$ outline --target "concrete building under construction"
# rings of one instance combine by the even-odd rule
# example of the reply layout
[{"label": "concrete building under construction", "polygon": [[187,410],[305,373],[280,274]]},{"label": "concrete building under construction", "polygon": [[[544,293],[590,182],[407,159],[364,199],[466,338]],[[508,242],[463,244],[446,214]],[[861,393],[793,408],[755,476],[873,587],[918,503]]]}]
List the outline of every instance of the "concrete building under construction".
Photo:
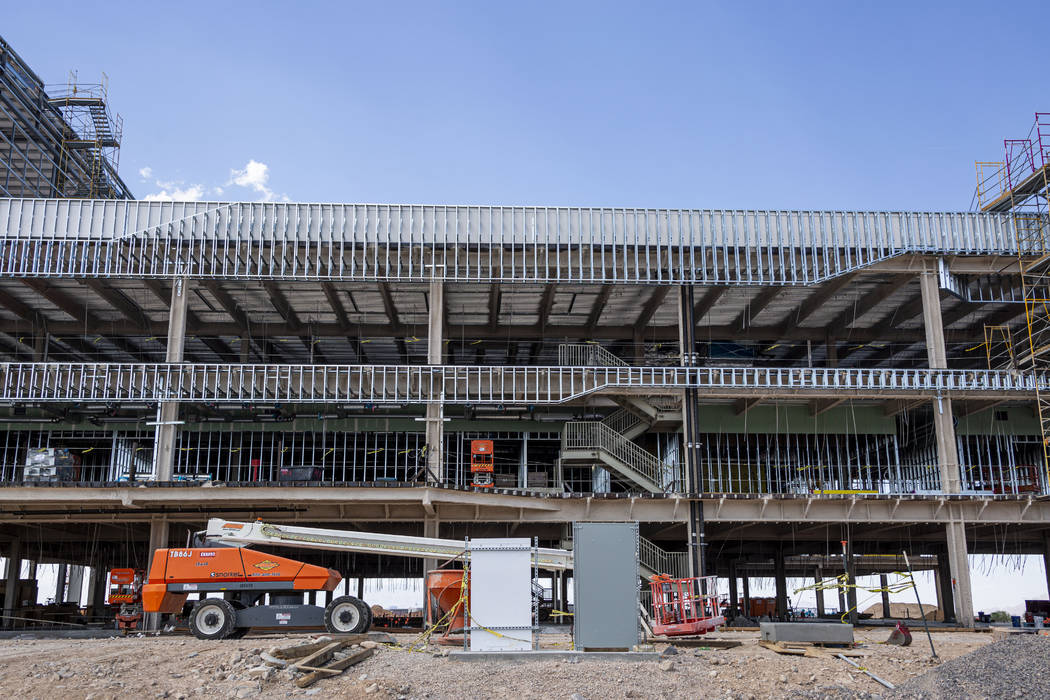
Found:
[{"label": "concrete building under construction", "polygon": [[[832,575],[845,564],[854,576],[894,571],[904,549],[921,569],[937,569],[939,604],[948,618],[968,625],[974,618],[967,553],[1047,554],[1050,523],[1045,428],[1045,284],[1050,117],[1039,115],[1028,139],[1008,142],[1003,162],[979,170],[978,200],[972,212],[771,211],[134,201],[115,169],[119,132],[100,94],[51,97],[18,56],[0,41],[0,313],[0,548],[10,561],[4,610],[17,609],[14,581],[41,562],[105,569],[146,563],[152,547],[180,544],[212,516],[449,537],[525,535],[554,546],[570,537],[572,521],[638,521],[642,533],[641,560],[650,571],[717,573],[734,599],[748,595],[748,577],[775,577],[779,613],[788,613],[787,577]],[[414,560],[315,554],[351,577],[420,577]],[[470,441],[494,440],[494,487],[471,487]],[[41,478],[26,471],[31,453],[67,449],[72,461],[62,477]],[[86,603],[101,608],[101,576]]]}]

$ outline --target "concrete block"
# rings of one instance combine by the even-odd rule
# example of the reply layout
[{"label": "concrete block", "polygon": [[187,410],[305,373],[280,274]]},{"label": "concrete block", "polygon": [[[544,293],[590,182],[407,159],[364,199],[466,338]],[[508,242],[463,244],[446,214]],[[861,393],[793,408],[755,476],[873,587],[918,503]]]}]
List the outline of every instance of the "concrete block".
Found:
[{"label": "concrete block", "polygon": [[802,642],[830,644],[852,644],[854,640],[853,626],[849,624],[833,623],[816,623],[802,622],[796,623],[786,622],[761,622],[760,627],[760,640],[772,642]]}]

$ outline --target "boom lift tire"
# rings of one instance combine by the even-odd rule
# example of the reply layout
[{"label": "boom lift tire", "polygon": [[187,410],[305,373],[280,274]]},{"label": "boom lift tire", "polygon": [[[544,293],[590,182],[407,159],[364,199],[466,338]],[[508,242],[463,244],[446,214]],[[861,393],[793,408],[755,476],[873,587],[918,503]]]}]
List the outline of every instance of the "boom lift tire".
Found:
[{"label": "boom lift tire", "polygon": [[324,624],[327,631],[333,633],[349,634],[366,632],[371,626],[372,620],[372,613],[370,607],[363,601],[353,596],[342,596],[332,600],[325,608],[324,617]]},{"label": "boom lift tire", "polygon": [[236,619],[236,611],[230,603],[222,599],[216,598],[206,598],[199,601],[193,608],[189,617],[189,627],[191,632],[196,638],[204,640],[215,640],[229,638],[237,631],[235,627]]}]

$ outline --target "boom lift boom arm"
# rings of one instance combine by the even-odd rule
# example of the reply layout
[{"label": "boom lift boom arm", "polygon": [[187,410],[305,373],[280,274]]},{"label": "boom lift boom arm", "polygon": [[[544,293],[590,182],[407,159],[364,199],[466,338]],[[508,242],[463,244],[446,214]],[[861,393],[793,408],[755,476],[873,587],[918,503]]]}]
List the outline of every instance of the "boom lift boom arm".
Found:
[{"label": "boom lift boom arm", "polygon": [[[260,521],[242,522],[213,518],[208,521],[205,537],[207,541],[240,546],[265,545],[337,551],[348,551],[433,559],[450,559],[460,556],[464,551],[464,541],[390,534],[272,524]],[[564,570],[573,568],[573,552],[563,549],[539,548],[537,566],[550,570]]]}]

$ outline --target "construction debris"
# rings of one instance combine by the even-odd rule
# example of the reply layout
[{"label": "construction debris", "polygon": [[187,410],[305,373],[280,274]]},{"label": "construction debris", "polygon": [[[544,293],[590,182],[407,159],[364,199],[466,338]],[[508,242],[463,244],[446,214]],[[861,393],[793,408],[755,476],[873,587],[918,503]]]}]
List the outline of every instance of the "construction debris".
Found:
[{"label": "construction debris", "polygon": [[376,652],[374,648],[355,650],[354,652],[342,659],[335,660],[323,668],[315,669],[310,673],[296,680],[296,685],[300,688],[305,688],[311,685],[320,679],[340,674],[346,669],[361,662],[370,657]]},{"label": "construction debris", "polygon": [[912,642],[912,636],[908,627],[902,623],[897,623],[886,642],[888,644],[900,646],[909,646]]},{"label": "construction debris", "polygon": [[325,636],[311,642],[282,648],[273,647],[268,651],[259,654],[263,662],[291,673],[306,673],[295,680],[296,685],[301,688],[309,687],[321,679],[341,675],[344,670],[353,666],[372,656],[383,644],[396,642],[392,636],[384,633],[373,633],[338,636]]},{"label": "construction debris", "polygon": [[861,666],[847,657],[844,653],[839,653],[835,656],[841,659],[864,673],[888,689],[893,689],[896,687],[893,684],[877,676],[866,668]]},{"label": "construction debris", "polygon": [[766,640],[759,640],[759,645],[780,654],[789,655],[795,655],[813,658],[821,658],[841,654],[848,656],[859,657],[866,656],[864,652],[853,650],[845,650],[837,647],[833,649],[807,642],[773,642]]}]

